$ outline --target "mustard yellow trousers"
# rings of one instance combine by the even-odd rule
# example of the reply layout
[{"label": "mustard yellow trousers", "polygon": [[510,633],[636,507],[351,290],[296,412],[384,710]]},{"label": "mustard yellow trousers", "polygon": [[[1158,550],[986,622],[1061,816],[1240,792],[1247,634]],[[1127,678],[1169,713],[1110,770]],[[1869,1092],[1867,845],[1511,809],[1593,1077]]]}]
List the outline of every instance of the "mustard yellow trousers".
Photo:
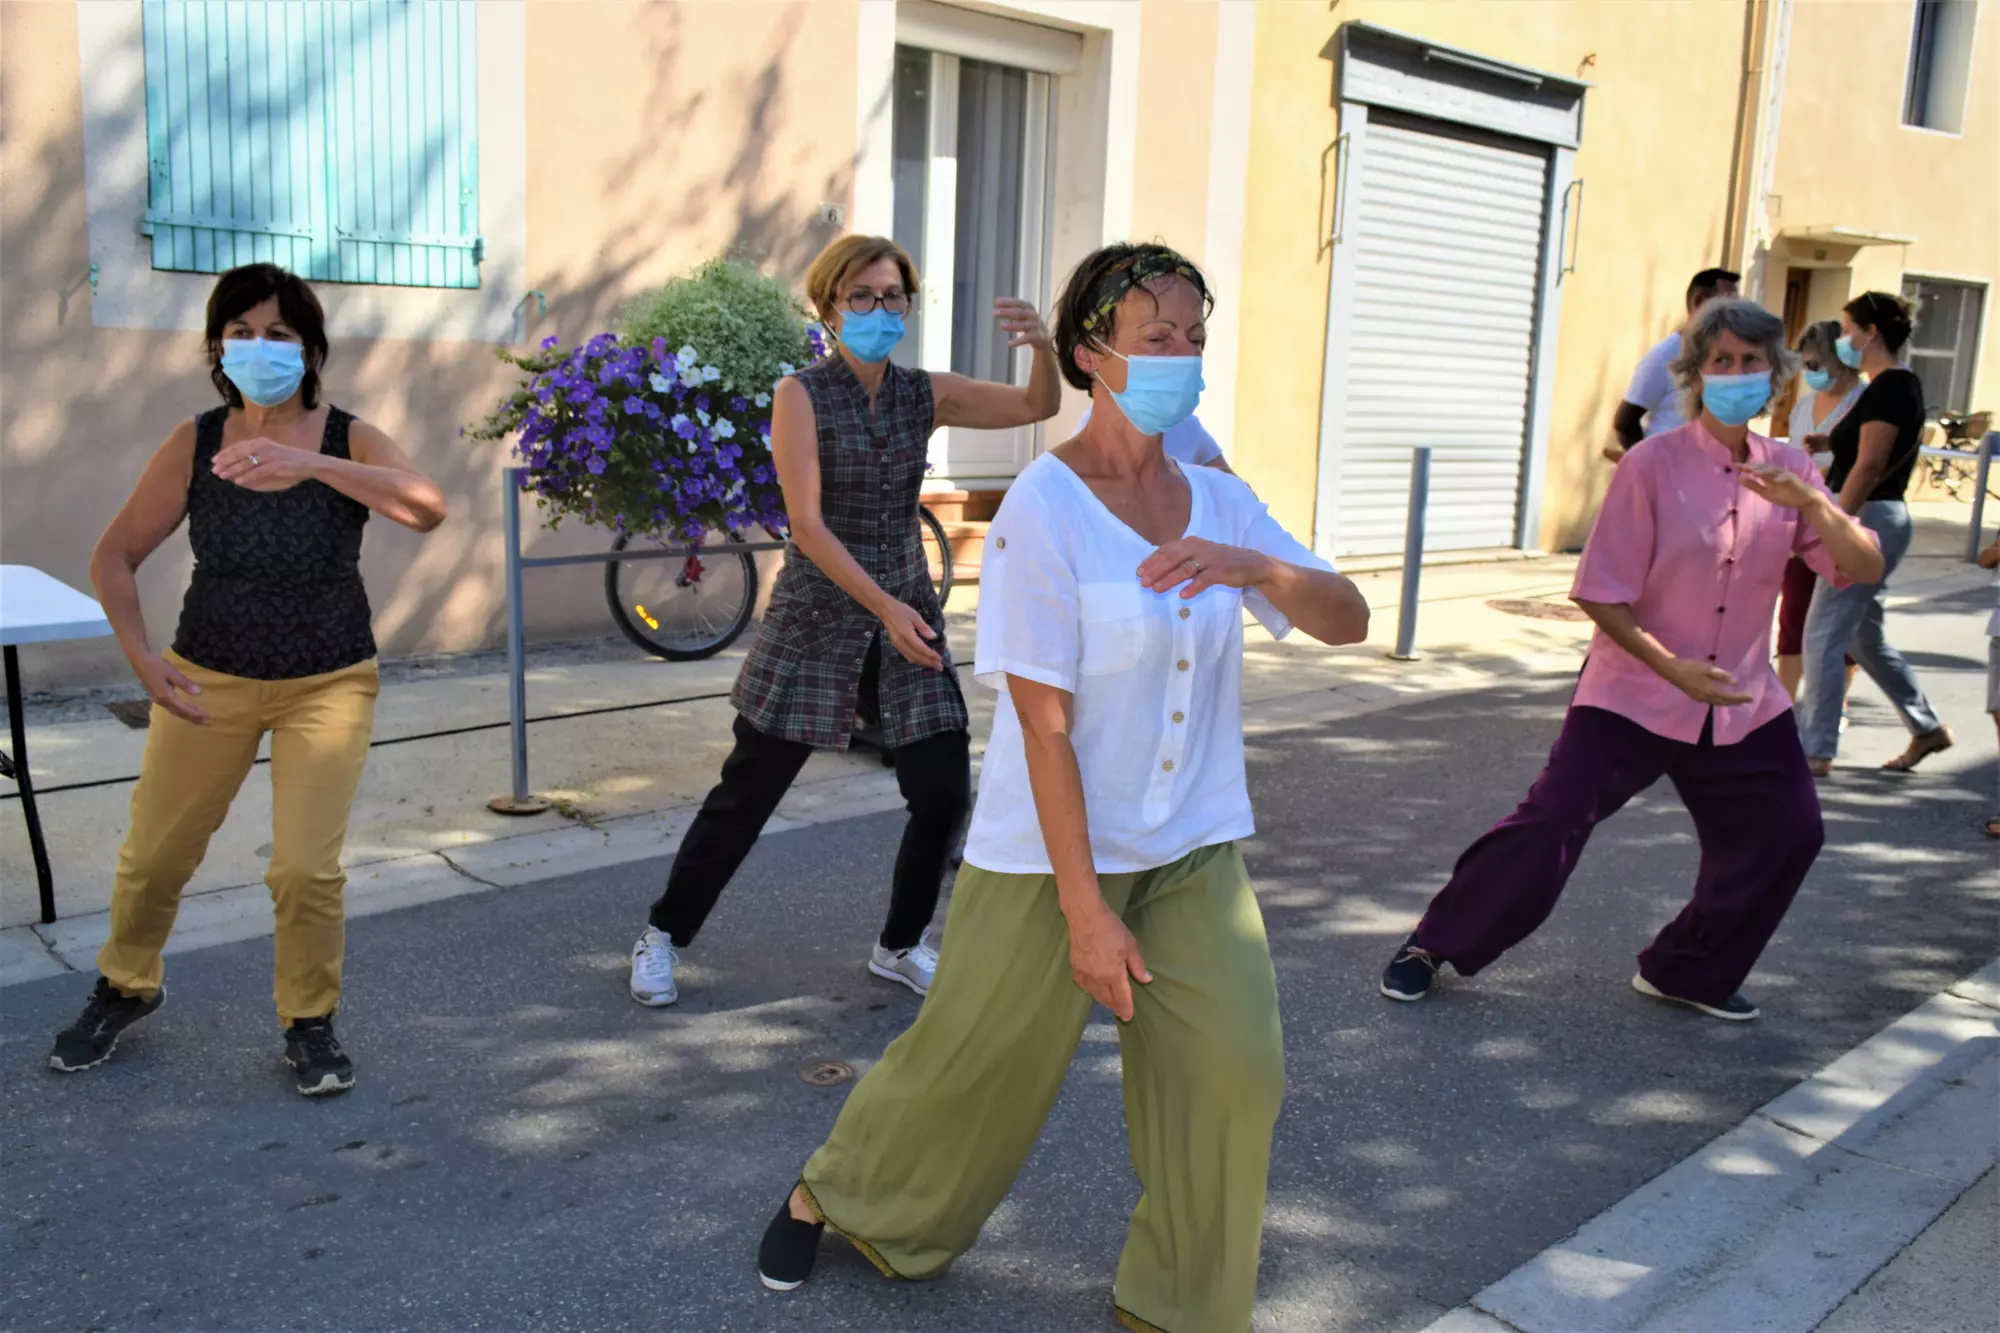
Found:
[{"label": "mustard yellow trousers", "polygon": [[163,985],[162,951],[176,920],[181,895],[255,760],[263,734],[271,733],[272,854],[265,878],[275,909],[274,995],[280,1023],[332,1014],[339,1004],[344,943],[344,875],[340,861],[351,806],[368,753],[379,681],[373,660],[323,675],[271,682],[210,672],[170,653],[169,660],[203,690],[194,702],[212,718],[204,727],[153,706],[141,774],[132,798],[130,830],[121,848],[113,893],[109,936],[98,956],[98,968],[113,987],[128,995],[150,997]]}]

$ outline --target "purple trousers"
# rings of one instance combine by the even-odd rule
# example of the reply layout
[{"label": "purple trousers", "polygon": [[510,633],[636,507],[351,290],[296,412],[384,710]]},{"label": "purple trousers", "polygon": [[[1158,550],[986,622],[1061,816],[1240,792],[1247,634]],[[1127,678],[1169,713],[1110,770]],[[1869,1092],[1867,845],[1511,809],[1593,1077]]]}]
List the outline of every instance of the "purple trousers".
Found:
[{"label": "purple trousers", "polygon": [[1697,744],[1669,740],[1608,709],[1572,706],[1545,768],[1518,809],[1469,846],[1416,929],[1416,943],[1466,976],[1477,972],[1542,925],[1560,896],[1594,827],[1663,775],[1671,780],[1693,818],[1702,854],[1691,901],[1639,956],[1639,971],[1665,994],[1718,1004],[1737,991],[1774,933],[1823,844],[1820,808],[1792,712],[1788,711],[1732,745],[1716,746],[1707,727]]}]

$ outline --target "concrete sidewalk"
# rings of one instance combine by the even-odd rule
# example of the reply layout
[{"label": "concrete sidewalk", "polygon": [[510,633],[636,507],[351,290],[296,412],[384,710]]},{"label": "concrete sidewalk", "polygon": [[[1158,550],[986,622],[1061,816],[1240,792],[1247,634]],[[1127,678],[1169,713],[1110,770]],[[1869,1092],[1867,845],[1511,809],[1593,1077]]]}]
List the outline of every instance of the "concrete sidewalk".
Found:
[{"label": "concrete sidewalk", "polygon": [[[728,751],[732,713],[727,697],[741,661],[742,647],[703,662],[669,663],[643,656],[622,640],[533,651],[528,676],[530,775],[533,790],[558,801],[557,810],[528,819],[490,813],[486,801],[509,790],[507,687],[502,654],[483,654],[466,661],[386,667],[373,752],[353,811],[345,859],[358,884],[474,860],[486,864],[501,846],[580,827],[627,838],[629,821],[698,805]],[[1358,575],[1376,611],[1368,645],[1331,650],[1296,637],[1281,645],[1253,626],[1246,633],[1245,702],[1266,703],[1362,684],[1406,694],[1465,687],[1577,662],[1588,629],[1563,601],[1575,560],[1559,557],[1427,570],[1418,663],[1393,663],[1384,654],[1395,633],[1396,571]],[[64,918],[104,911],[146,733],[125,727],[95,699],[44,706],[28,739]],[[270,834],[268,769],[255,768],[187,891],[191,898],[261,882]],[[35,921],[34,875],[18,807],[0,799],[0,927]],[[809,762],[783,814],[795,817],[838,785],[883,774],[877,755],[821,752]],[[975,588],[954,593],[949,634],[963,672],[972,654]],[[962,674],[977,746],[988,730],[994,696]],[[1565,618],[1547,619],[1493,609],[1495,599]]]},{"label": "concrete sidewalk", "polygon": [[[501,654],[386,666],[373,753],[353,813],[345,857],[359,894],[478,866],[516,866],[536,860],[553,835],[581,829],[634,855],[651,854],[680,831],[651,817],[692,808],[712,784],[729,742],[728,692],[740,663],[740,649],[701,663],[660,663],[615,640],[532,651],[527,685],[531,787],[558,802],[551,813],[526,819],[493,814],[485,802],[508,789],[507,683]],[[1245,702],[1282,711],[1288,699],[1310,714],[1326,692],[1359,686],[1407,697],[1486,685],[1539,671],[1573,669],[1588,639],[1588,625],[1566,600],[1573,556],[1434,566],[1425,570],[1417,642],[1422,661],[1399,664],[1385,655],[1396,634],[1400,571],[1379,567],[1355,575],[1375,613],[1366,645],[1332,650],[1297,637],[1277,644],[1253,625],[1246,633]],[[58,913],[65,919],[104,912],[144,739],[91,698],[47,701],[33,711],[29,743],[55,872]],[[245,887],[259,894],[271,826],[268,769],[255,769],[187,891],[192,906],[204,895]],[[1919,505],[1918,540],[1896,583],[1906,605],[1985,587],[1983,575],[1962,562],[1964,505]],[[863,753],[815,755],[782,814],[807,819],[858,781],[866,799],[884,799],[879,758]],[[0,927],[23,927],[36,920],[33,868],[17,806],[0,798]],[[949,631],[961,664],[970,659],[978,590],[955,592]],[[966,681],[976,747],[987,731],[994,696]],[[0,932],[0,970],[38,951],[33,939]],[[1978,721],[1960,718],[1967,740],[1984,743]]]}]

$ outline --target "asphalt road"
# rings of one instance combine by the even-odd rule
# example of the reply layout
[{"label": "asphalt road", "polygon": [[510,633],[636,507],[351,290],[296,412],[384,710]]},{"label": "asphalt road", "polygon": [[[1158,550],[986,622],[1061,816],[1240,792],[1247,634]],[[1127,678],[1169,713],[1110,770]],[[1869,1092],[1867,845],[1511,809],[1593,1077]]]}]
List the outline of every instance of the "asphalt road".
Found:
[{"label": "asphalt road", "polygon": [[[1109,1287],[1135,1185],[1124,1149],[1115,1036],[1093,1023],[1038,1150],[976,1249],[938,1282],[891,1285],[833,1239],[807,1289],[774,1297],[755,1283],[755,1239],[847,1091],[801,1081],[813,1060],[869,1061],[914,1015],[917,999],[861,970],[883,903],[898,821],[890,815],[776,835],[761,843],[690,956],[679,1007],[647,1012],[624,999],[625,953],[664,871],[656,861],[354,921],[342,1035],[361,1066],[361,1085],[347,1097],[307,1103],[290,1091],[268,1002],[268,940],[169,958],[169,1004],[128,1035],[112,1065],[68,1078],[42,1068],[48,1039],[84,999],[81,977],[0,990],[0,1211],[8,1227],[4,1325],[15,1330],[339,1330],[988,1331],[1110,1329]],[[1374,977],[1464,845],[1519,799],[1555,735],[1566,690],[1551,681],[1427,702],[1252,742],[1250,766],[1262,832],[1248,848],[1278,959],[1290,1085],[1275,1148],[1258,1330],[1416,1330],[2000,949],[2000,873],[1975,821],[1993,807],[1999,775],[1980,703],[1979,601],[1960,597],[1898,618],[1898,631],[1965,742],[1950,763],[1901,779],[1850,768],[1824,790],[1830,844],[1749,987],[1766,1017],[1733,1027],[1643,1000],[1626,987],[1636,952],[1681,903],[1696,860],[1691,825],[1663,783],[1601,829],[1549,926],[1496,966],[1416,1007],[1380,1000]],[[1849,750],[1861,764],[1900,747],[1888,709],[1863,686]]]}]

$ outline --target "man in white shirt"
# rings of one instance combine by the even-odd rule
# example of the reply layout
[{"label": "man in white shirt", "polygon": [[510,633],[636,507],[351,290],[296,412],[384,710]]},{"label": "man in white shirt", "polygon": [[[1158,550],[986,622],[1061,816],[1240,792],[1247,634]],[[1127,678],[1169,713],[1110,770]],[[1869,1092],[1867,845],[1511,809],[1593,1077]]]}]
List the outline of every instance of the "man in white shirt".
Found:
[{"label": "man in white shirt", "polygon": [[[1682,347],[1682,333],[1678,329],[1643,354],[1615,415],[1613,428],[1616,439],[1604,447],[1604,456],[1615,463],[1642,439],[1679,427],[1685,420],[1680,411],[1678,386],[1674,383],[1670,367]],[[1685,295],[1687,321],[1708,300],[1718,296],[1732,298],[1738,295],[1739,274],[1719,268],[1704,269],[1692,278]]]},{"label": "man in white shirt", "polygon": [[[1225,459],[1217,441],[1202,425],[1197,417],[1192,416],[1165,431],[1163,437],[1163,447],[1166,454],[1180,462],[1213,468],[1235,475]],[[1075,427],[1079,433],[1090,419],[1092,409],[1087,408]]]}]

